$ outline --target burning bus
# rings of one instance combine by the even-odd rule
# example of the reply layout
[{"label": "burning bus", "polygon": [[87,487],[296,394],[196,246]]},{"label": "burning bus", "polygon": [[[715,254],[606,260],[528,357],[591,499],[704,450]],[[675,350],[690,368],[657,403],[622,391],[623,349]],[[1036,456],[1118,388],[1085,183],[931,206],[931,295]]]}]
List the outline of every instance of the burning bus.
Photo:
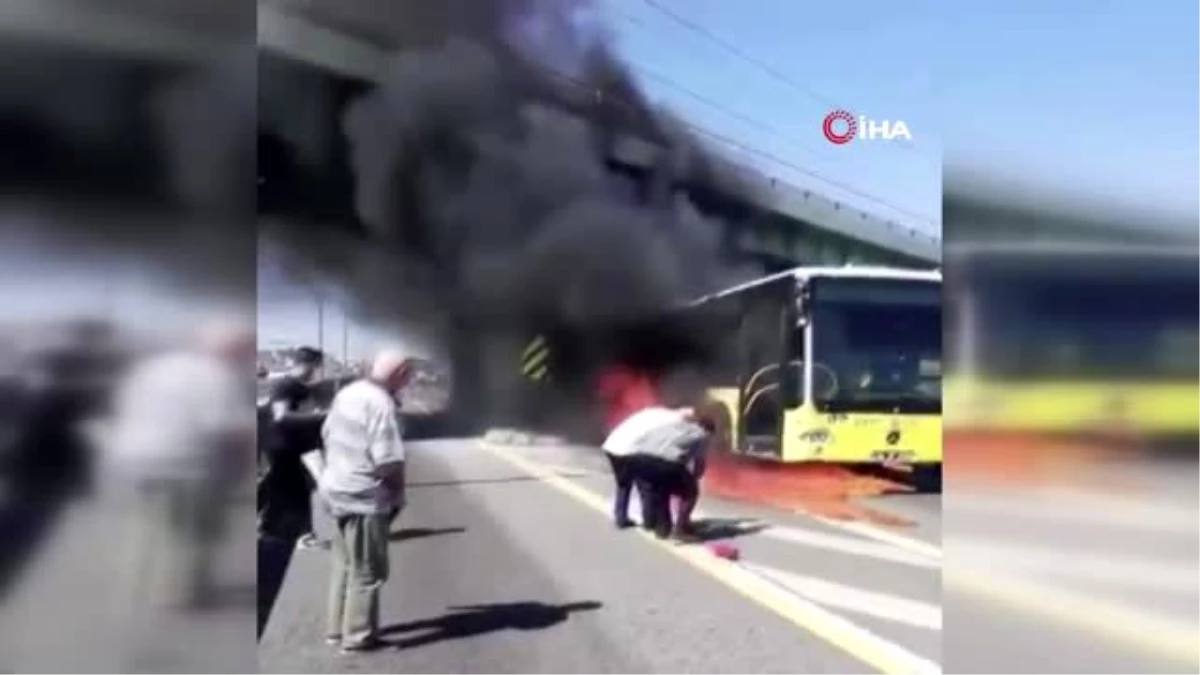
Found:
[{"label": "burning bus", "polygon": [[[693,403],[699,390],[718,405],[729,433],[730,449],[733,453],[780,463],[821,462],[899,466],[915,472],[917,481],[927,481],[939,475],[942,456],[941,335],[942,331],[941,276],[940,272],[851,266],[845,267],[800,267],[745,283],[701,298],[635,325],[625,325],[602,336],[593,331],[592,342],[609,346],[607,354],[590,354],[599,371],[618,363],[662,381],[665,399]],[[548,390],[557,368],[571,370],[571,359],[554,359],[556,345],[565,352],[587,340],[561,334],[538,336],[522,354],[525,375]]]}]

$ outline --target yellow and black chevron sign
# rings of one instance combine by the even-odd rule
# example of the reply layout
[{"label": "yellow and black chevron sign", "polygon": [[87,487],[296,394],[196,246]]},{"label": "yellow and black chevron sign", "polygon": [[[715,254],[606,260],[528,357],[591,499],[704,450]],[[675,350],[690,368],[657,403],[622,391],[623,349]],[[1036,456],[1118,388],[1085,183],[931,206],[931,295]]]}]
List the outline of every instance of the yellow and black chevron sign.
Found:
[{"label": "yellow and black chevron sign", "polygon": [[535,381],[541,381],[549,379],[549,365],[550,349],[544,337],[537,336],[527,344],[522,353],[521,362],[522,373],[525,378]]}]

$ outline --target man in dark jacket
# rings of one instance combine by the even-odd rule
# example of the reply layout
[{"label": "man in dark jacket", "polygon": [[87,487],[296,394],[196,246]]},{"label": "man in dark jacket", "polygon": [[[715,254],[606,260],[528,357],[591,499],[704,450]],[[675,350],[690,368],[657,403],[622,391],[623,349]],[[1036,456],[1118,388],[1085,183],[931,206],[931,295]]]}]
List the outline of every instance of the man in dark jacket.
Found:
[{"label": "man in dark jacket", "polygon": [[313,380],[323,361],[322,351],[309,347],[302,347],[294,354],[292,371],[272,384],[268,400],[266,459],[269,465],[260,487],[259,500],[261,534],[296,541],[301,548],[321,547],[313,532],[311,495],[315,486],[300,458],[307,451],[321,447],[320,426],[324,416],[314,397]]}]

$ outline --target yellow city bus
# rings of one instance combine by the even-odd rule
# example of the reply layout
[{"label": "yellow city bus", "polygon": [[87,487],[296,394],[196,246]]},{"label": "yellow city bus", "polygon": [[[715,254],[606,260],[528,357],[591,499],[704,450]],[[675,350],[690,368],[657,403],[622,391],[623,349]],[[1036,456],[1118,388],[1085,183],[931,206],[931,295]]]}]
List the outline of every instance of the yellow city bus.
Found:
[{"label": "yellow city bus", "polygon": [[734,453],[786,463],[824,462],[898,465],[919,473],[918,482],[939,474],[942,460],[941,338],[942,334],[941,273],[937,272],[850,266],[842,267],[800,267],[709,295],[688,305],[687,310],[711,330],[715,325],[729,351],[726,361],[709,374],[709,395],[728,411]]},{"label": "yellow city bus", "polygon": [[946,430],[956,448],[975,440],[1000,439],[1070,443],[1086,440],[1090,446],[1132,443],[1140,447],[1170,444],[1194,453],[1198,431],[1198,299],[1197,266],[1200,258],[1194,244],[1171,247],[1119,244],[1041,243],[1027,245],[992,243],[947,247],[947,341],[950,349],[945,390],[953,404]]}]

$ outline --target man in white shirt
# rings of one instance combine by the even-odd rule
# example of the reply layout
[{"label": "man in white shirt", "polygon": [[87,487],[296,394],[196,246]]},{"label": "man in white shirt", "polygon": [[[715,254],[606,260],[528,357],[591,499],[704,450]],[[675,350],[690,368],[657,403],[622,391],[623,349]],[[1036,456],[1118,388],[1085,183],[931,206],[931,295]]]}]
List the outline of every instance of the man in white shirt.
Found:
[{"label": "man in white shirt", "polygon": [[369,376],[347,386],[336,394],[322,429],[326,461],[318,486],[337,524],[332,544],[333,558],[326,637],[329,644],[340,644],[343,653],[364,651],[379,646],[379,591],[389,574],[388,545],[390,522],[405,504],[405,458],[396,395],[412,374],[409,361],[400,351],[388,350],[376,356]]},{"label": "man in white shirt", "polygon": [[[692,408],[674,409],[654,406],[646,408],[628,417],[611,432],[602,447],[609,456],[619,458],[628,479],[645,483],[649,489],[641,491],[642,499],[652,503],[643,505],[643,515],[652,519],[651,527],[660,538],[673,537],[683,541],[691,536],[691,515],[699,496],[698,480],[703,471],[704,453],[711,437],[710,432],[697,422]],[[680,498],[680,508],[673,525],[669,507],[671,496]]]},{"label": "man in white shirt", "polygon": [[193,606],[210,600],[212,557],[223,531],[230,492],[251,462],[255,424],[247,367],[254,355],[254,334],[242,326],[230,323],[214,324],[205,331],[198,349],[180,350],[155,356],[136,365],[119,386],[114,401],[114,424],[107,457],[110,474],[135,491],[140,547],[133,583],[141,590],[173,604]]}]

